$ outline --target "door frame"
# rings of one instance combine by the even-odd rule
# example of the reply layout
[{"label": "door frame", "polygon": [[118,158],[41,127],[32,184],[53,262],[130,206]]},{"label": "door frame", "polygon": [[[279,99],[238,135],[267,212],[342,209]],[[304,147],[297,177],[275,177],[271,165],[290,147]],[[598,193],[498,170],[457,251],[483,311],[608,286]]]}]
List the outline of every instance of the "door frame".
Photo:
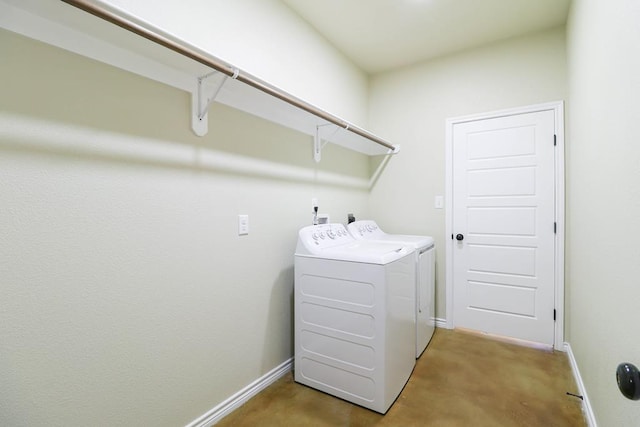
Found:
[{"label": "door frame", "polygon": [[554,114],[555,121],[556,149],[554,155],[555,211],[556,232],[554,243],[555,256],[554,261],[554,304],[556,312],[556,319],[554,329],[554,349],[564,351],[564,278],[565,206],[564,112],[564,101],[559,101],[553,102],[451,118],[446,120],[445,172],[445,232],[445,257],[446,261],[445,272],[446,300],[446,329],[454,329],[453,249],[453,240],[448,238],[453,232],[453,131],[454,125],[466,122],[510,116],[552,110]]}]

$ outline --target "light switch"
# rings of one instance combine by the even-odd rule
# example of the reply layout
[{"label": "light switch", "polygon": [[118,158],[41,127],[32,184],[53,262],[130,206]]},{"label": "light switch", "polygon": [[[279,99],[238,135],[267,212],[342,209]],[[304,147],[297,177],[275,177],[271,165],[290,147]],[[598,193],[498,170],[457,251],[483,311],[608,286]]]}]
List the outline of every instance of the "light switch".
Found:
[{"label": "light switch", "polygon": [[434,205],[435,208],[438,209],[442,209],[444,205],[444,203],[443,196],[439,195],[437,196],[435,196]]},{"label": "light switch", "polygon": [[238,215],[238,235],[248,235],[249,233],[249,216],[247,215]]}]

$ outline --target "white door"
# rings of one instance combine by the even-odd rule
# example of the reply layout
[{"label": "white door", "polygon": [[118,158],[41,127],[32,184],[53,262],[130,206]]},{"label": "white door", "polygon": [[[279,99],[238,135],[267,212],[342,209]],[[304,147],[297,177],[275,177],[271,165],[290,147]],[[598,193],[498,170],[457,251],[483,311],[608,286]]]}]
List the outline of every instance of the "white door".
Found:
[{"label": "white door", "polygon": [[554,302],[555,222],[554,111],[548,110],[458,123],[453,125],[453,190],[452,194],[453,284],[454,326],[550,345],[554,345]]}]

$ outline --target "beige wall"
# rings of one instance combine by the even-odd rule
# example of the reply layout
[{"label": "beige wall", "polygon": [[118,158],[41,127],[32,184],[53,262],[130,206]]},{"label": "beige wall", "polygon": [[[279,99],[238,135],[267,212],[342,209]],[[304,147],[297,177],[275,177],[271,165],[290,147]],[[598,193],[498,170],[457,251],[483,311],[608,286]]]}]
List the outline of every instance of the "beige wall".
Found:
[{"label": "beige wall", "polygon": [[[0,426],[65,425],[185,425],[292,356],[292,310],[293,260],[297,230],[311,221],[311,197],[319,197],[322,212],[330,213],[336,221],[345,221],[348,211],[360,216],[366,211],[369,168],[366,156],[329,146],[324,151],[320,167],[311,158],[311,138],[218,105],[210,115],[210,133],[202,139],[194,136],[189,125],[190,105],[189,94],[4,31],[0,31],[0,189],[0,379]],[[237,236],[237,214],[250,214],[250,235]]]},{"label": "beige wall", "polygon": [[640,233],[640,131],[637,127],[640,109],[640,3],[635,0],[574,0],[567,27],[569,81],[571,102],[567,111],[570,140],[567,149],[567,306],[570,323],[567,329],[567,339],[571,344],[599,425],[604,426],[631,426],[640,424],[640,403],[625,399],[617,390],[615,372],[618,363],[628,361],[640,366],[640,341],[638,337],[640,289],[640,248],[635,242]]},{"label": "beige wall", "polygon": [[372,131],[387,135],[395,143],[401,144],[401,153],[391,159],[371,193],[370,216],[376,219],[386,231],[398,233],[434,235],[437,249],[437,317],[446,318],[444,275],[445,211],[434,209],[434,197],[445,193],[445,122],[447,118],[533,104],[567,99],[564,27],[539,34],[511,40],[432,61],[404,69],[375,76],[371,83],[370,123]]},{"label": "beige wall", "polygon": [[160,8],[156,0],[102,0],[106,5],[119,8],[191,43],[222,59],[275,85],[319,107],[360,126],[367,126],[367,76],[279,0],[184,0],[173,2],[164,2]]},{"label": "beige wall", "polygon": [[[322,211],[343,223],[347,213],[374,218],[389,232],[434,235],[438,248],[438,317],[445,318],[444,259],[444,210],[433,209],[434,196],[444,194],[445,118],[556,100],[567,100],[567,284],[566,340],[571,343],[600,425],[631,425],[640,418],[640,404],[624,399],[616,389],[614,369],[621,360],[640,364],[640,340],[636,339],[639,251],[631,244],[640,231],[640,156],[634,124],[640,114],[639,8],[636,0],[574,0],[567,28],[566,53],[564,28],[503,42],[373,77],[367,89],[367,78],[277,1],[246,0],[235,2],[192,0],[155,7],[154,1],[105,0],[193,42],[242,68],[355,123],[366,124],[368,115],[371,130],[402,146],[401,154],[392,158],[370,194],[363,188],[371,173],[366,157],[328,145],[319,166],[312,163],[310,138],[227,108],[214,106],[208,136],[196,139],[189,127],[190,104],[188,94],[6,32],[0,32],[0,220],[0,337],[0,424],[5,425],[180,425],[191,421],[291,356],[292,257],[297,229],[309,222],[310,197],[319,197]],[[251,235],[237,237],[237,214],[250,214]],[[239,23],[254,31],[238,32]]]}]

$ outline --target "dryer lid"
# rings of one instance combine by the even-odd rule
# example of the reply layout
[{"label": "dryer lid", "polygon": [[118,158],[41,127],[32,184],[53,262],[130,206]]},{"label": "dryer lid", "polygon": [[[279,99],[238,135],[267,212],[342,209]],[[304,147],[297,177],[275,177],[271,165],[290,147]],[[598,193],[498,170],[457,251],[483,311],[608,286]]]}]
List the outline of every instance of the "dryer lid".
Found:
[{"label": "dryer lid", "polygon": [[371,220],[361,220],[350,223],[347,228],[350,234],[357,240],[372,240],[384,242],[403,244],[419,250],[427,249],[434,246],[434,241],[432,237],[428,236],[410,235],[388,234],[381,230],[375,221]]}]

